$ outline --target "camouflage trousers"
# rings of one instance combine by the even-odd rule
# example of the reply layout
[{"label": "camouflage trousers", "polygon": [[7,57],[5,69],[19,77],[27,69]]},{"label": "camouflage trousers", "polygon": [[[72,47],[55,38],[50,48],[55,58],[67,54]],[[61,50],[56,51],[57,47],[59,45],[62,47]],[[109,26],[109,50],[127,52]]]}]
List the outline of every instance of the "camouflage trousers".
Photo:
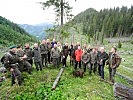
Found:
[{"label": "camouflage trousers", "polygon": [[52,58],[53,67],[56,68],[54,67],[59,67],[59,58]]},{"label": "camouflage trousers", "polygon": [[12,85],[16,83],[15,80],[16,79],[17,79],[18,85],[21,86],[22,84],[22,75],[18,68],[13,68],[13,71],[11,73],[11,85],[14,86]]}]

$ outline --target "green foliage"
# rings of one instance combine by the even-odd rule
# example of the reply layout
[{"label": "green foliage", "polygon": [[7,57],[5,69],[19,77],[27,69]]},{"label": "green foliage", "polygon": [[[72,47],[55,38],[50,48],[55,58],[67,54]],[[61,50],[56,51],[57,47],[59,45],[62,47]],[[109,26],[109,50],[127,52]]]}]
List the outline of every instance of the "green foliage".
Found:
[{"label": "green foliage", "polygon": [[[82,27],[82,33],[86,34],[90,34],[92,36],[96,34],[98,32],[100,32],[99,36],[103,37],[103,33],[104,35],[104,37],[114,37],[129,36],[133,33],[133,29],[132,24],[133,20],[133,16],[132,11],[133,13],[133,8],[131,5],[131,8],[124,7],[120,8],[119,7],[112,9],[104,9],[99,12],[92,8],[90,8],[86,10],[85,11],[80,13],[76,16],[75,16],[73,20],[71,21],[72,25],[71,27],[74,27],[77,23],[79,24],[83,24],[79,27]],[[102,40],[99,40],[103,42],[103,38]]]},{"label": "green foliage", "polygon": [[2,44],[4,46],[8,46],[14,44],[22,44],[22,45],[27,42],[33,42],[37,40],[35,38],[31,36],[27,33],[21,28],[16,24],[15,24],[4,18],[0,16],[0,44]]},{"label": "green foliage", "polygon": [[118,44],[118,48],[121,48],[122,46],[122,44],[119,40]]}]

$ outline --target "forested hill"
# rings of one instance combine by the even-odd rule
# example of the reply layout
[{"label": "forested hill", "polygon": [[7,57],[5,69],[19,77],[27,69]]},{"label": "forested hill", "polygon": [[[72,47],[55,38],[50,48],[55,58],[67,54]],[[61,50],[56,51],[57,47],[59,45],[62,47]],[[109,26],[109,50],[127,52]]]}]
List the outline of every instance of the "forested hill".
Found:
[{"label": "forested hill", "polygon": [[[90,8],[86,10],[85,11],[80,13],[76,16],[74,17],[73,22],[72,20],[73,25],[77,25],[76,24],[81,27],[83,27],[79,29],[81,29],[83,34],[89,34],[93,35],[96,34],[100,35],[100,34],[107,37],[116,37],[127,36],[131,36],[131,35],[133,32],[133,6],[130,7],[132,8],[128,8],[123,6],[122,8],[116,7],[118,8],[110,9],[104,9],[100,11],[99,12],[92,8]],[[77,28],[79,28],[78,26]]]},{"label": "forested hill", "polygon": [[14,44],[21,44],[21,45],[27,42],[31,42],[36,41],[36,39],[27,33],[24,29],[20,28],[17,24],[14,23],[9,20],[7,20],[7,19],[2,17],[1,15],[0,18],[0,44],[4,46],[6,46]]}]

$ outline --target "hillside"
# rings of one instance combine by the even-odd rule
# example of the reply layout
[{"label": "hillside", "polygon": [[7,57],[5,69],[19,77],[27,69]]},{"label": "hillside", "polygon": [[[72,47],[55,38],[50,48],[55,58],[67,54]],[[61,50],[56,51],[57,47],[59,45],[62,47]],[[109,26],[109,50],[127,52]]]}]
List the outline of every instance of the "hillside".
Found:
[{"label": "hillside", "polygon": [[1,15],[0,18],[0,44],[4,46],[6,46],[14,44],[23,44],[27,42],[33,42],[37,40],[33,37],[23,29],[16,24],[12,22],[11,21],[6,19],[7,18],[3,18]]},{"label": "hillside", "polygon": [[44,30],[46,30],[53,27],[53,25],[49,23],[44,23],[40,24],[34,25],[22,24],[18,25],[25,30],[27,30],[25,31],[32,35],[40,39],[41,39],[45,38],[46,34],[46,31]]},{"label": "hillside", "polygon": [[118,8],[110,9],[105,9],[98,11],[92,8],[90,8],[80,13],[74,17],[72,21],[69,22],[64,25],[64,29],[68,31],[73,28],[74,31],[69,32],[71,33],[78,33],[93,37],[95,39],[93,40],[103,41],[103,39],[107,37],[107,38],[118,37],[128,37],[132,36],[133,30],[133,6],[130,7],[132,8],[128,8],[123,6],[122,8],[116,7]]}]

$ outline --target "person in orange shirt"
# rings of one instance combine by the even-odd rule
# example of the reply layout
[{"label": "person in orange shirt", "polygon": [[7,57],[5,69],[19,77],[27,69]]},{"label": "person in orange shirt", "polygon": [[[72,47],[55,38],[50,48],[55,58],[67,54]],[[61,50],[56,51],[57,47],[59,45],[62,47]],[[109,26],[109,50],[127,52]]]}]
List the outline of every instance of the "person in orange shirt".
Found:
[{"label": "person in orange shirt", "polygon": [[74,69],[76,70],[79,63],[79,68],[81,68],[81,57],[83,52],[80,46],[78,46],[78,48],[75,52],[76,61],[75,62],[75,68]]}]

